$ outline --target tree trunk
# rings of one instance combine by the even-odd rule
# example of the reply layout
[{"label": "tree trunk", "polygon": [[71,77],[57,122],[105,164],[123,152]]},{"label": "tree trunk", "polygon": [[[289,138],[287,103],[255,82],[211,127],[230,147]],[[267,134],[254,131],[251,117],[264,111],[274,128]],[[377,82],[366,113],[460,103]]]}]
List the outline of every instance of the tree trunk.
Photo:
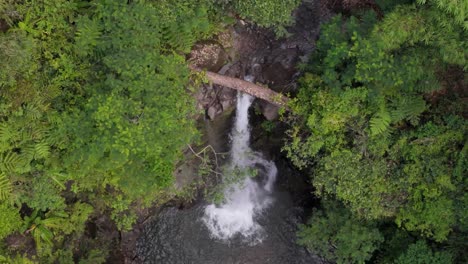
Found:
[{"label": "tree trunk", "polygon": [[[251,95],[258,98],[262,99],[271,103],[278,106],[286,107],[289,100],[289,98],[268,88],[240,79],[222,75],[213,72],[207,71],[206,76],[210,82],[222,86],[237,90]],[[199,71],[199,69],[193,68],[192,69]]]}]

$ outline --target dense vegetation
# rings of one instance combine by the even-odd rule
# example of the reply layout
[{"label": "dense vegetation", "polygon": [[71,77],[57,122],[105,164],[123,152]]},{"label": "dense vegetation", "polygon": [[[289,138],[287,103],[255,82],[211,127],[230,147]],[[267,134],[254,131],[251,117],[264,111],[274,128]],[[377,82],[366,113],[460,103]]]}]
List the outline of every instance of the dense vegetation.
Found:
[{"label": "dense vegetation", "polygon": [[[104,239],[85,232],[87,223],[103,216],[109,216],[120,230],[130,229],[136,218],[136,211],[161,201],[172,192],[174,166],[182,158],[182,150],[198,136],[194,123],[196,113],[191,92],[191,76],[185,57],[195,42],[209,37],[224,27],[229,20],[228,14],[234,13],[265,26],[282,25],[289,21],[289,14],[299,1],[263,1],[262,14],[251,13],[252,7],[257,7],[258,1],[164,0],[89,0],[1,0],[0,6],[0,131],[0,262],[81,263],[102,263],[106,258],[111,245]],[[34,251],[25,247],[7,248],[11,244],[34,239]],[[28,256],[21,255],[27,250]]]},{"label": "dense vegetation", "polygon": [[[270,28],[281,34],[299,0],[2,0],[0,4],[0,188],[0,263],[104,263],[113,245],[90,232],[90,222],[110,218],[119,230],[129,230],[135,222],[137,211],[163,201],[173,194],[173,170],[187,144],[194,142],[198,135],[194,125],[196,113],[192,96],[194,77],[187,66],[186,55],[197,41],[207,39],[223,29],[236,16]],[[322,27],[317,46],[308,63],[300,66],[303,72],[297,96],[290,106],[291,114],[286,120],[291,125],[284,150],[295,165],[310,174],[311,182],[322,202],[299,232],[299,242],[329,260],[341,263],[362,263],[368,261],[382,263],[467,263],[468,197],[466,190],[468,164],[465,75],[467,68],[467,1],[427,0],[407,1],[376,1],[385,14],[382,18],[371,10],[354,10],[353,14],[337,15]],[[11,247],[20,240],[27,246]]]},{"label": "dense vegetation", "polygon": [[467,41],[466,1],[403,1],[398,4],[393,1],[381,2],[385,15],[380,21],[373,11],[360,11],[348,17],[336,16],[323,26],[316,50],[307,65],[303,65],[305,74],[301,81],[299,94],[293,103],[289,143],[284,148],[293,162],[300,168],[311,168],[311,181],[318,195],[325,201],[299,233],[300,242],[327,259],[342,263],[362,263],[366,261],[385,263],[467,263],[467,202],[468,148],[467,144],[468,126],[466,119],[466,86],[464,79],[468,66]]}]

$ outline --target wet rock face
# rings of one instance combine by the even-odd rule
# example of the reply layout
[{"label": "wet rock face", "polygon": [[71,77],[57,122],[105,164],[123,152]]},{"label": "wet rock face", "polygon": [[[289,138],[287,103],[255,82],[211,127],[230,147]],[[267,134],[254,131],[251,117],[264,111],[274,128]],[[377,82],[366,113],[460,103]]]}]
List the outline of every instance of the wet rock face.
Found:
[{"label": "wet rock face", "polygon": [[[263,84],[276,91],[295,93],[295,80],[299,75],[296,64],[305,60],[313,49],[315,40],[318,35],[320,22],[323,18],[320,6],[320,1],[304,1],[304,2],[294,13],[295,23],[287,29],[290,34],[287,38],[278,38],[269,30],[257,27],[243,21],[240,21],[229,30],[219,35],[214,42],[199,43],[189,57],[195,61],[197,66],[228,76],[242,79],[246,75],[254,75],[255,82]],[[205,111],[207,119],[213,120],[223,112],[233,107],[236,99],[236,91],[215,85],[204,85],[197,96],[198,108]],[[272,106],[267,106],[267,102],[262,102],[259,108],[268,120],[277,119],[277,109]],[[221,61],[226,62],[223,67]]]},{"label": "wet rock face", "polygon": [[279,116],[279,107],[264,101],[263,101],[259,103],[260,109],[262,113],[266,120],[271,121],[276,120]]},{"label": "wet rock face", "polygon": [[205,117],[210,120],[214,120],[218,116],[224,112],[230,109],[235,105],[236,99],[236,91],[232,89],[227,88],[216,85],[212,85],[206,84],[200,90],[197,96],[197,108],[205,111]]},{"label": "wet rock face", "polygon": [[265,84],[267,84],[271,87],[278,87],[286,85],[292,81],[294,75],[297,71],[295,67],[298,60],[299,49],[285,49],[283,50],[276,50],[274,53],[267,57],[267,61],[264,65],[261,77]]}]

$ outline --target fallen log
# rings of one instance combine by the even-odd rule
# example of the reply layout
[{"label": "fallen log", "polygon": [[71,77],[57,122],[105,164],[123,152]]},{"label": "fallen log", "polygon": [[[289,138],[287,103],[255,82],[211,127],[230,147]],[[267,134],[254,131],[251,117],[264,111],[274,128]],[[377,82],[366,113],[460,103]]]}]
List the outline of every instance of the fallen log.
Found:
[{"label": "fallen log", "polygon": [[[207,71],[206,74],[207,79],[214,84],[215,84],[233,89],[246,93],[269,102],[275,105],[282,107],[286,107],[289,100],[288,97],[280,93],[274,91],[266,87],[261,86],[247,81],[219,74],[213,72]],[[192,66],[192,70],[201,71],[200,69],[194,68]]]}]

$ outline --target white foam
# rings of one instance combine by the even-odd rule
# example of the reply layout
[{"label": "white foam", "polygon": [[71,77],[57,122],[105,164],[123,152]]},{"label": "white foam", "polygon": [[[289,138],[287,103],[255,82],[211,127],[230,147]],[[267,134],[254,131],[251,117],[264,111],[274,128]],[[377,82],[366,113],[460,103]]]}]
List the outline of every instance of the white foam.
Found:
[{"label": "white foam", "polygon": [[[262,241],[262,227],[257,223],[256,219],[273,201],[270,195],[273,189],[273,185],[276,178],[277,169],[273,161],[265,160],[260,153],[255,152],[249,147],[250,137],[248,110],[253,101],[253,97],[247,94],[239,93],[237,97],[237,103],[236,118],[232,133],[231,162],[231,169],[237,168],[242,169],[251,168],[255,168],[267,178],[262,184],[255,181],[249,177],[244,178],[241,182],[228,187],[224,192],[225,198],[225,203],[218,206],[211,204],[206,206],[203,220],[210,231],[212,237],[223,240],[228,240],[236,235],[240,235],[254,244]],[[252,81],[248,76],[245,80]]]}]

